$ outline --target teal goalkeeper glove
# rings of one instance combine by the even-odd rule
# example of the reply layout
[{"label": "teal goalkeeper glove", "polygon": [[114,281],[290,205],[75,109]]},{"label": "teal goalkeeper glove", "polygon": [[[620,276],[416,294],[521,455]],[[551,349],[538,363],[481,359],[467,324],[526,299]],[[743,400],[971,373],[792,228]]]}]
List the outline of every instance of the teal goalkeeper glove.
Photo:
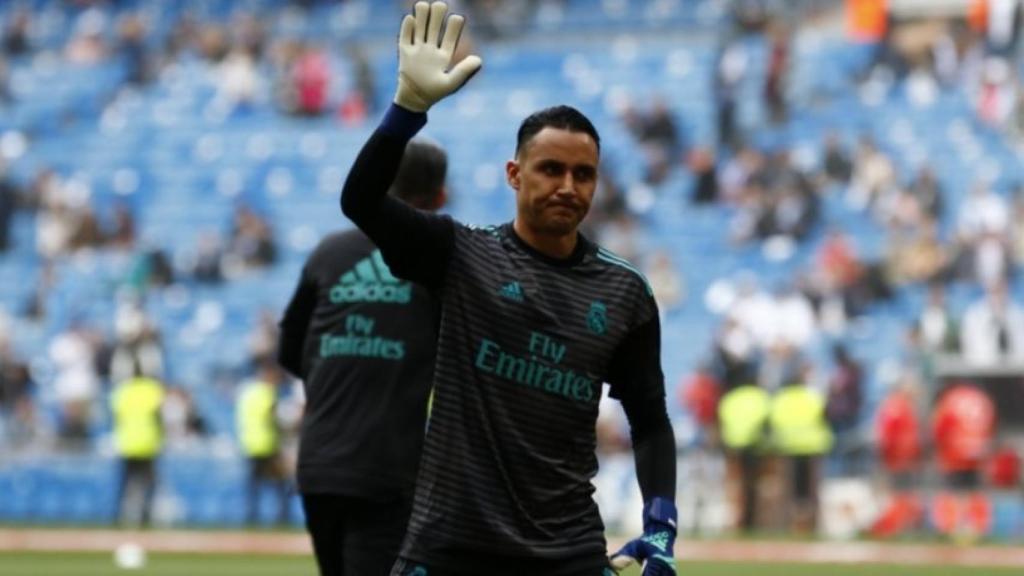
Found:
[{"label": "teal goalkeeper glove", "polygon": [[662,498],[655,498],[644,505],[644,515],[643,519],[644,531],[643,536],[629,542],[611,557],[612,566],[617,572],[639,561],[645,565],[641,576],[666,576],[676,574],[676,570],[673,549],[677,531],[677,511],[672,501]]},{"label": "teal goalkeeper glove", "polygon": [[[393,103],[413,112],[426,112],[433,104],[461,88],[482,65],[481,59],[475,55],[468,56],[448,71],[451,60],[458,44],[464,23],[463,16],[452,15],[446,19],[448,8],[444,2],[429,3],[420,1],[414,5],[414,15],[406,15],[402,22],[399,43],[399,81]],[[441,39],[441,29],[447,19],[443,37]]]}]

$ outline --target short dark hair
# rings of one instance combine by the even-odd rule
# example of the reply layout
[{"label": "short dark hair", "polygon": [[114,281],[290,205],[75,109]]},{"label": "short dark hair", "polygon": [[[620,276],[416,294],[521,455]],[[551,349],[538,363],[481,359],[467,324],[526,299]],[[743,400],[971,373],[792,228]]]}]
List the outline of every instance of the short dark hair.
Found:
[{"label": "short dark hair", "polygon": [[588,134],[594,141],[600,152],[600,138],[596,129],[590,120],[583,114],[575,108],[564,105],[560,105],[540,110],[525,118],[519,128],[517,136],[516,154],[517,156],[529,141],[544,128],[549,127]]},{"label": "short dark hair", "polygon": [[439,145],[422,139],[414,139],[407,144],[400,166],[389,192],[394,197],[416,207],[424,207],[434,204],[445,185],[447,174],[447,154]]}]

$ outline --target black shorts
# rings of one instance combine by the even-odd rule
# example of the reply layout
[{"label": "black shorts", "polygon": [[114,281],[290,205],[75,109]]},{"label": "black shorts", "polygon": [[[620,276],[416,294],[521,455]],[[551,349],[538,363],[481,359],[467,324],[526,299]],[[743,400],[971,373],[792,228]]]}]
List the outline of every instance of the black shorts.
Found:
[{"label": "black shorts", "polygon": [[[399,558],[391,572],[391,576],[482,576],[476,571],[456,571],[432,568],[423,564]],[[531,565],[517,565],[513,562],[502,561],[495,564],[500,567],[500,574],[508,574],[536,576],[548,576],[548,572],[538,571],[535,564]],[[590,569],[575,573],[557,572],[557,576],[615,576],[615,572],[610,567],[596,570]]]},{"label": "black shorts", "polygon": [[302,494],[302,500],[308,527],[321,576],[388,576],[398,555],[411,510],[411,499],[405,498],[383,503],[350,496],[327,494]]}]

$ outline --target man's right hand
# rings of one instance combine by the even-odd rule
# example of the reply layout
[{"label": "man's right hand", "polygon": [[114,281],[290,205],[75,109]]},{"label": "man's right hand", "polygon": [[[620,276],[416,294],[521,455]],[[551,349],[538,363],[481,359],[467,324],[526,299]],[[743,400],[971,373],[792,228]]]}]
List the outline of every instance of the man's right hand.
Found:
[{"label": "man's right hand", "polygon": [[[450,70],[449,65],[458,44],[464,23],[463,16],[457,15],[447,16],[448,6],[443,2],[426,3],[421,1],[414,5],[414,15],[406,15],[402,22],[399,43],[399,81],[393,103],[413,112],[426,112],[433,104],[461,88],[482,65],[482,60],[476,55],[467,56]],[[441,39],[442,26],[445,33]]]}]

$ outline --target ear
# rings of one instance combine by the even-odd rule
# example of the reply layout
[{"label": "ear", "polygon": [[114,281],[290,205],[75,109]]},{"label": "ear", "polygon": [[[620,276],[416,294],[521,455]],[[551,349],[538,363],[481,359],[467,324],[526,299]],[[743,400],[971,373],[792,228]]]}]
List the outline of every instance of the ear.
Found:
[{"label": "ear", "polygon": [[448,198],[447,186],[442,186],[438,192],[435,196],[432,203],[431,210],[439,210],[447,204]]},{"label": "ear", "polygon": [[514,160],[509,160],[506,165],[506,178],[509,185],[517,191],[520,189],[520,166],[518,162]]}]

